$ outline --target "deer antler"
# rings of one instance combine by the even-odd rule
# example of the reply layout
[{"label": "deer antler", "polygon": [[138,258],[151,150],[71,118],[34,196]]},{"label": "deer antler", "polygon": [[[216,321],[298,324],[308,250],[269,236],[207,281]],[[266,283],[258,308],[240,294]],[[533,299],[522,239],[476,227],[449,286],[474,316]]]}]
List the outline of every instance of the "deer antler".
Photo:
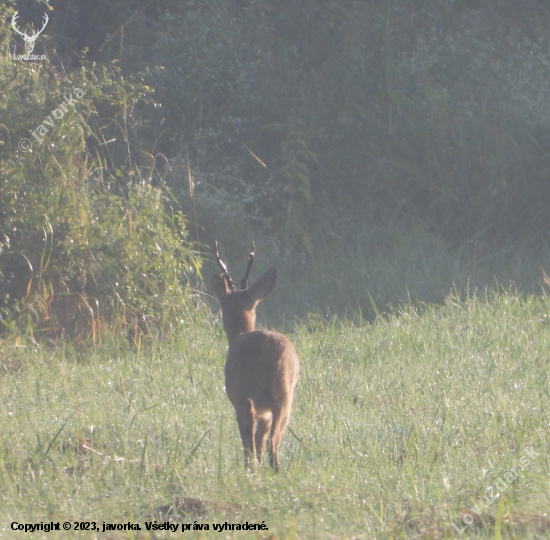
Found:
[{"label": "deer antler", "polygon": [[12,26],[15,31],[19,34],[25,38],[25,37],[29,37],[26,34],[26,33],[21,32],[16,26],[16,22],[18,18],[18,11],[16,11],[13,16],[12,19]]},{"label": "deer antler", "polygon": [[222,273],[221,277],[225,278],[231,290],[234,291],[235,287],[230,276],[226,265],[221,259],[218,252],[218,248],[217,241],[215,241],[214,246],[214,255],[217,263],[221,269]]},{"label": "deer antler", "polygon": [[252,243],[252,249],[249,255],[247,268],[244,276],[242,280],[241,281],[241,290],[246,290],[247,286],[248,279],[251,271],[254,259],[255,253],[255,245],[253,241]]},{"label": "deer antler", "polygon": [[33,37],[40,35],[45,28],[49,20],[49,18],[47,14],[45,13],[43,17],[44,21],[44,23],[40,31],[34,31],[33,33]]}]

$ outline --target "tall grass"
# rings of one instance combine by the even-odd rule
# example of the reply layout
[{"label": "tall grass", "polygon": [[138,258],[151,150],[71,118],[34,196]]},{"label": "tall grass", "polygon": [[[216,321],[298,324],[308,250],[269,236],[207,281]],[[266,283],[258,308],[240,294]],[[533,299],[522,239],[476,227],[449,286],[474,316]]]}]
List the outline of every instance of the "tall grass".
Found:
[{"label": "tall grass", "polygon": [[[450,296],[443,307],[405,308],[399,313],[357,326],[336,320],[297,327],[294,337],[302,365],[292,419],[282,446],[282,472],[274,476],[268,468],[256,474],[245,473],[237,426],[222,384],[226,344],[218,317],[184,327],[173,341],[133,347],[121,342],[88,351],[26,349],[3,346],[0,428],[1,538],[13,538],[10,522],[85,521],[139,524],[159,518],[159,511],[178,501],[182,512],[172,511],[173,523],[209,523],[210,530],[195,537],[267,537],[272,534],[280,538],[452,538],[460,536],[451,524],[464,527],[461,508],[470,511],[506,471],[515,465],[518,477],[469,525],[463,537],[545,537],[549,530],[548,438],[550,323],[548,298],[520,297],[510,290],[461,300]],[[212,524],[264,521],[269,530],[264,533],[212,532]],[[170,538],[170,533],[142,531],[136,538]],[[527,467],[517,465],[528,448],[536,454]],[[53,532],[33,537],[62,538],[67,534]],[[110,533],[108,538],[127,538],[129,533]]]},{"label": "tall grass", "polygon": [[[324,228],[315,232],[315,249],[306,256],[290,250],[285,242],[239,224],[236,230],[230,221],[223,228],[223,217],[211,215],[202,220],[210,234],[219,238],[224,258],[228,260],[230,272],[239,277],[243,273],[251,239],[256,239],[257,254],[255,264],[258,272],[274,265],[280,270],[276,292],[266,305],[262,313],[275,324],[284,324],[307,318],[329,320],[333,315],[344,316],[354,321],[373,320],[378,313],[394,312],[404,305],[411,303],[419,307],[426,303],[442,304],[453,290],[463,297],[513,285],[519,293],[540,294],[543,272],[550,269],[550,250],[547,245],[532,246],[527,238],[513,238],[496,246],[486,241],[482,233],[461,246],[447,243],[430,225],[407,217],[381,222],[366,221],[359,227],[351,223],[331,221]],[[207,278],[218,271],[213,263],[208,263],[203,274]]]}]

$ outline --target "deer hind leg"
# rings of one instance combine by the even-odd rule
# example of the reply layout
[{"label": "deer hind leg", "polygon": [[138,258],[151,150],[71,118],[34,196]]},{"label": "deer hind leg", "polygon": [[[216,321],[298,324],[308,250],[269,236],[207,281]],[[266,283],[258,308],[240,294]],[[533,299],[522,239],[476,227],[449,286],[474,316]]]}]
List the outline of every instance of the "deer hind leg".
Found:
[{"label": "deer hind leg", "polygon": [[240,408],[236,408],[236,415],[244,451],[245,467],[249,467],[251,462],[254,463],[255,453],[255,444],[254,435],[256,420],[256,414],[252,400],[249,399],[244,407]]},{"label": "deer hind leg", "polygon": [[279,469],[279,457],[278,459],[279,448],[282,438],[288,424],[290,416],[291,404],[273,410],[273,418],[271,430],[269,447],[270,461],[270,465],[277,473]]},{"label": "deer hind leg", "polygon": [[272,415],[270,411],[256,417],[256,427],[255,440],[256,454],[257,460],[260,466],[262,465],[263,452],[265,447],[266,440],[271,428],[272,422]]}]

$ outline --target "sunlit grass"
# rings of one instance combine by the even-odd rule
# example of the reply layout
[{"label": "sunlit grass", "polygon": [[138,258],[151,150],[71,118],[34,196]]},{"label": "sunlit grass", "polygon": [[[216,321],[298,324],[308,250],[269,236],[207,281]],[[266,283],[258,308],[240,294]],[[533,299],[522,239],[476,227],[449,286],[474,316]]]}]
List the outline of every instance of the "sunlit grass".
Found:
[{"label": "sunlit grass", "polygon": [[[548,467],[550,334],[547,298],[522,299],[510,291],[461,302],[449,298],[444,307],[427,307],[421,314],[413,309],[358,327],[336,321],[299,326],[293,336],[302,365],[292,418],[282,446],[281,473],[275,476],[268,468],[254,476],[244,471],[241,445],[232,407],[224,393],[223,373],[226,345],[219,323],[191,326],[170,343],[157,343],[140,349],[119,343],[80,355],[67,350],[2,349],[5,368],[0,387],[0,507],[1,537],[13,538],[10,522],[86,521],[141,524],[141,538],[153,538],[145,529],[144,521],[159,520],[158,509],[186,497],[196,499],[202,510],[183,505],[184,514],[173,513],[173,523],[210,523],[203,537],[308,538],[480,537],[547,537],[549,529],[550,478]],[[451,525],[463,528],[461,508],[471,510],[502,474],[515,464],[519,477],[460,535]],[[268,532],[214,532],[211,524],[265,522]],[[526,468],[517,466],[527,448],[538,454]],[[127,538],[129,533],[111,532],[109,538]],[[175,537],[168,532],[156,531],[154,538]],[[49,532],[47,538],[67,537],[66,533]]]}]

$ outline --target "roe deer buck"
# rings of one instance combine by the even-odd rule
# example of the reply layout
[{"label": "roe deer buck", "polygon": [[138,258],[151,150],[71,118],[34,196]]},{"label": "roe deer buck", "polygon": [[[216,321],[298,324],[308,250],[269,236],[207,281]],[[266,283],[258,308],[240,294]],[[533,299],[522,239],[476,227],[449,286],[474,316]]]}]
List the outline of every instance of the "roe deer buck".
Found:
[{"label": "roe deer buck", "polygon": [[298,378],[299,365],[296,351],[289,339],[281,333],[269,330],[255,330],[255,308],[259,301],[267,297],[273,290],[277,276],[276,268],[270,268],[248,289],[247,284],[254,258],[255,249],[253,244],[245,274],[241,282],[240,290],[236,290],[225,265],[219,256],[216,242],[215,247],[215,258],[222,271],[221,276],[213,275],[213,286],[221,305],[223,325],[226,333],[229,347],[225,367],[225,385],[228,396],[235,409],[247,468],[256,458],[260,466],[268,432],[270,465],[277,472],[279,465],[278,453],[281,440],[289,421],[294,391]]}]

